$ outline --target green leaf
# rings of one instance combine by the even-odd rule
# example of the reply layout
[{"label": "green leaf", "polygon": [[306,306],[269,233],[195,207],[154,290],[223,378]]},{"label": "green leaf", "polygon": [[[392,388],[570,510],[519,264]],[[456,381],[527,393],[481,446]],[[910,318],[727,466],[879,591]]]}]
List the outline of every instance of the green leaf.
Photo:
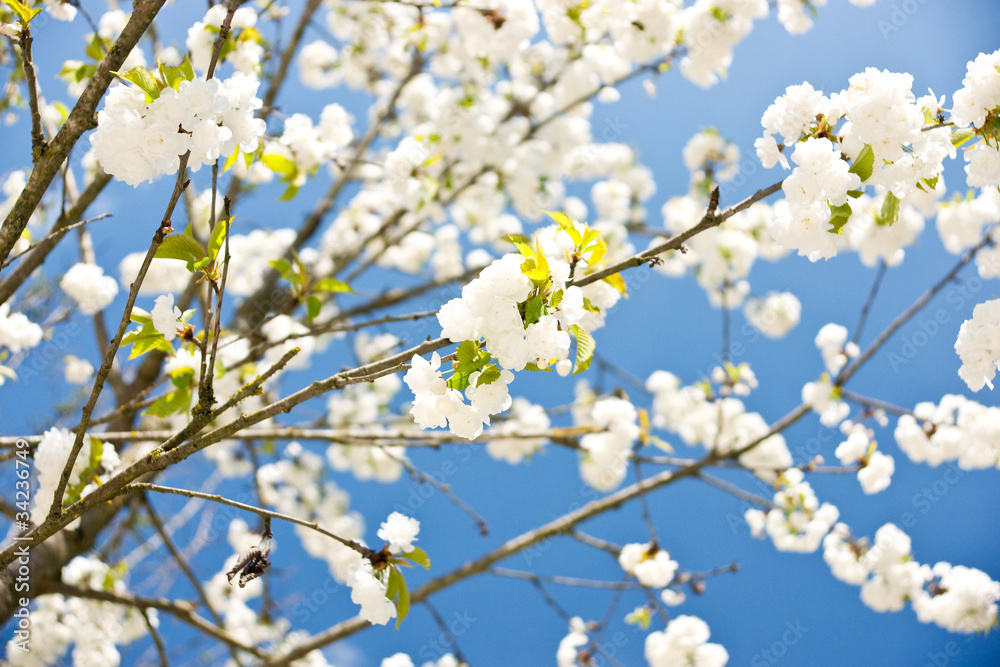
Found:
[{"label": "green leaf", "polygon": [[309,324],[311,325],[313,320],[319,315],[322,307],[322,302],[317,296],[309,296],[307,299],[307,315]]},{"label": "green leaf", "polygon": [[874,153],[871,145],[866,144],[848,171],[858,175],[862,182],[867,181],[871,176],[873,172],[874,162]]},{"label": "green leaf", "polygon": [[956,128],[952,133],[951,140],[952,144],[957,148],[976,136],[974,130],[970,128]]},{"label": "green leaf", "polygon": [[227,235],[227,229],[231,226],[233,218],[227,219],[221,219],[217,221],[211,232],[207,252],[207,256],[214,261],[217,259],[219,251],[222,249]]},{"label": "green leaf", "polygon": [[865,189],[859,189],[857,190],[851,190],[847,192],[847,195],[852,198],[856,199],[860,197],[865,193]]},{"label": "green leaf", "polygon": [[488,364],[481,372],[476,381],[476,387],[479,387],[483,385],[487,385],[499,380],[501,376],[501,371],[495,364]]},{"label": "green leaf", "polygon": [[923,178],[917,185],[917,187],[924,191],[932,191],[936,189],[939,179],[939,175],[937,175],[932,178]]},{"label": "green leaf", "polygon": [[156,80],[150,72],[143,66],[136,66],[123,73],[121,72],[112,72],[117,76],[136,85],[146,94],[146,102],[148,103],[158,98],[160,93],[160,88]]},{"label": "green leaf", "polygon": [[392,568],[390,572],[390,578],[395,574],[398,579],[398,597],[396,600],[397,617],[396,628],[398,629],[401,623],[408,614],[410,606],[410,596],[406,582],[402,575],[396,568]]},{"label": "green leaf", "polygon": [[[389,568],[389,577],[386,586],[386,598],[393,602],[397,596],[399,587],[399,580],[403,577],[393,568]],[[397,576],[393,576],[395,572]]]},{"label": "green leaf", "polygon": [[184,388],[175,390],[156,400],[145,413],[152,416],[165,417],[185,412],[189,409],[192,397],[192,391],[189,386]]},{"label": "green leaf", "polygon": [[141,324],[151,323],[151,317],[150,313],[138,307],[134,307],[130,315],[130,321]]},{"label": "green leaf", "polygon": [[238,144],[234,149],[233,153],[229,156],[224,164],[223,171],[228,171],[236,162],[241,152]]},{"label": "green leaf", "polygon": [[278,154],[264,154],[261,159],[264,165],[274,172],[286,177],[294,176],[296,169],[295,163],[282,155]]},{"label": "green leaf", "polygon": [[469,379],[472,374],[483,369],[492,359],[489,353],[480,349],[477,343],[472,341],[465,341],[460,343],[456,352],[456,359],[453,363],[454,372],[447,383],[450,388],[461,391],[468,387],[470,383]]},{"label": "green leaf", "polygon": [[557,309],[564,296],[564,292],[561,288],[552,293],[549,299],[549,307],[553,309]]},{"label": "green leaf", "polygon": [[519,234],[507,234],[504,238],[515,245],[523,256],[531,258],[534,254],[530,246],[530,239],[523,235]]},{"label": "green leaf", "polygon": [[93,38],[88,44],[85,50],[87,56],[92,59],[99,62],[103,60],[104,54],[104,45],[98,34],[94,34]]},{"label": "green leaf", "polygon": [[431,566],[430,560],[427,554],[423,550],[418,547],[413,547],[408,551],[403,553],[402,557],[408,559],[429,570]]},{"label": "green leaf", "polygon": [[900,200],[891,191],[887,191],[880,213],[876,219],[877,224],[890,226],[896,222],[898,218],[900,205]]},{"label": "green leaf", "polygon": [[596,344],[593,338],[588,332],[578,325],[572,325],[571,330],[575,337],[577,342],[576,351],[576,358],[573,373],[574,375],[584,371],[588,368],[592,361],[596,348]]},{"label": "green leaf", "polygon": [[185,59],[180,66],[180,68],[183,73],[186,80],[192,80],[196,78],[195,73],[193,69],[193,66],[189,52],[185,57]]},{"label": "green leaf", "polygon": [[537,295],[527,303],[525,315],[525,324],[535,324],[546,312],[544,299],[541,295]]},{"label": "green leaf", "polygon": [[41,8],[30,8],[20,0],[4,0],[4,1],[18,17],[19,20],[22,25],[27,25],[36,16],[42,11]]},{"label": "green leaf", "polygon": [[290,184],[286,189],[284,193],[279,197],[279,201],[288,201],[294,198],[299,190],[299,186],[294,184]]},{"label": "green leaf", "polygon": [[130,354],[129,359],[137,357],[151,350],[156,349],[169,353],[173,351],[172,345],[164,339],[164,335],[154,328],[151,321],[143,325],[141,329],[126,334],[122,339],[122,345],[132,345],[132,350]]},{"label": "green leaf", "polygon": [[525,370],[533,371],[548,372],[554,372],[554,369],[550,367],[541,368],[535,363],[531,362],[525,365]]},{"label": "green leaf", "polygon": [[540,246],[540,241],[536,240],[536,244],[537,252],[535,252],[522,263],[521,267],[522,271],[532,282],[535,286],[542,286],[549,281],[549,268],[547,260]]},{"label": "green leaf", "polygon": [[320,280],[313,286],[314,290],[333,292],[349,292],[353,293],[354,291],[350,286],[343,282],[337,280],[333,278],[328,277]]},{"label": "green leaf", "polygon": [[565,213],[561,212],[545,211],[559,226],[559,227],[569,235],[578,248],[581,244],[581,233],[576,229],[572,220]]},{"label": "green leaf", "polygon": [[827,230],[828,232],[842,236],[844,227],[852,214],[852,210],[849,202],[839,206],[828,205],[831,211],[831,229]]},{"label": "green leaf", "polygon": [[279,272],[282,278],[295,285],[301,285],[301,278],[299,274],[294,268],[293,264],[288,260],[284,258],[280,258],[269,262],[269,265]]},{"label": "green leaf", "polygon": [[103,453],[103,443],[98,437],[90,436],[90,446],[88,468],[96,471],[100,464]]},{"label": "green leaf", "polygon": [[156,251],[154,257],[160,258],[181,260],[187,262],[195,262],[199,261],[205,257],[205,251],[199,242],[185,234],[172,234],[165,237],[159,247]]}]

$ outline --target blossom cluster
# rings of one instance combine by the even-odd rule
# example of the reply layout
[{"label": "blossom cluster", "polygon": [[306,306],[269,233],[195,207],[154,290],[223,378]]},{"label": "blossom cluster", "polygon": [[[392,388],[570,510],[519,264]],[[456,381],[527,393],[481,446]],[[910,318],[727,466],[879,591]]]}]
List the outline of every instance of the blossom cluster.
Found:
[{"label": "blossom cluster", "polygon": [[1000,585],[980,570],[939,562],[932,567],[915,561],[911,553],[911,539],[892,523],[884,525],[876,532],[873,544],[851,538],[849,527],[839,522],[823,540],[824,558],[835,577],[846,583],[861,586],[861,601],[877,612],[900,611],[908,600],[922,623],[933,623],[952,632],[970,633],[987,631],[996,626]]},{"label": "blossom cluster", "polygon": [[778,550],[803,553],[813,552],[819,548],[821,542],[840,516],[837,507],[829,503],[820,504],[810,484],[804,480],[804,473],[799,468],[792,468],[783,472],[779,478],[781,489],[774,494],[773,502],[774,508],[766,513],[755,509],[745,511],[745,518],[754,536],[763,538],[765,530]]},{"label": "blossom cluster", "polygon": [[256,96],[259,81],[239,72],[222,81],[198,79],[180,81],[176,89],[169,86],[162,89],[156,99],[148,100],[146,91],[127,85],[114,86],[108,93],[104,109],[98,113],[98,130],[89,137],[96,156],[105,171],[132,186],[178,170],[180,156],[190,152],[188,164],[194,172],[201,166],[214,163],[220,156],[228,157],[238,150],[253,153],[265,128],[263,120],[253,118],[262,103]]},{"label": "blossom cluster", "polygon": [[914,407],[912,415],[906,414],[899,418],[894,434],[895,439],[901,450],[915,463],[927,463],[934,467],[946,462],[954,462],[960,469],[967,470],[1000,467],[1000,407],[986,406],[960,395],[946,394],[937,405],[931,402],[921,402]]},{"label": "blossom cluster", "polygon": [[[741,400],[731,396],[715,396],[710,387],[700,384],[682,386],[679,378],[667,371],[659,370],[650,375],[645,386],[653,395],[653,425],[675,432],[688,445],[700,445],[711,451],[727,454],[737,451],[757,441],[756,446],[738,455],[739,463],[767,481],[775,479],[775,472],[792,466],[792,457],[783,436],[777,433],[769,435],[769,426],[760,413],[747,411]],[[719,391],[733,384],[739,385],[746,371],[733,367],[731,374],[723,372],[723,383]]]}]

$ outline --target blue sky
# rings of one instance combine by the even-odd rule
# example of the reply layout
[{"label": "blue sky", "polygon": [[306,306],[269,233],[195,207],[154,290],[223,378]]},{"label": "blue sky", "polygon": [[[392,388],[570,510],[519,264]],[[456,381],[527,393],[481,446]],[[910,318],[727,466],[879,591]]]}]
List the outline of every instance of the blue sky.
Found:
[{"label": "blue sky", "polygon": [[[764,171],[753,158],[762,112],[789,85],[807,81],[828,93],[846,88],[849,76],[869,66],[912,73],[915,93],[952,94],[960,87],[967,60],[999,48],[1000,5],[986,0],[881,2],[865,10],[832,0],[807,36],[790,37],[773,17],[761,22],[737,51],[728,80],[705,92],[671,72],[659,78],[657,98],[649,100],[637,82],[625,86],[621,103],[597,106],[596,128],[606,119],[625,129],[620,140],[634,146],[655,175],[659,192],[648,202],[650,226],[660,225],[659,208],[667,198],[685,193],[689,179],[679,152],[692,133],[711,125],[738,144],[744,154],[746,185],[721,203],[727,205],[782,177],[778,170]],[[701,616],[730,654],[730,665],[944,665],[995,665],[1000,663],[1000,633],[971,638],[919,623],[911,610],[879,615],[860,603],[858,588],[835,581],[820,554],[778,554],[770,543],[751,539],[741,519],[745,506],[737,499],[695,481],[683,481],[648,496],[661,543],[686,571],[705,571],[737,561],[740,572],[709,579],[706,591],[673,611]],[[369,542],[386,514],[407,505],[421,522],[420,545],[432,556],[433,571],[412,573],[411,588],[499,545],[504,541],[600,495],[581,484],[574,453],[551,446],[525,466],[511,467],[467,446],[414,453],[413,460],[423,471],[443,475],[453,491],[487,518],[491,534],[482,538],[471,521],[437,492],[418,503],[414,485],[406,479],[389,486],[358,482],[339,472],[333,479],[352,493],[352,506],[367,518]],[[819,498],[836,504],[856,535],[870,535],[885,522],[906,523],[917,561],[932,564],[940,560],[978,568],[1000,580],[999,487],[995,471],[966,471],[912,465],[894,444],[891,423],[877,435],[880,449],[895,456],[897,469],[888,491],[864,497],[854,476],[810,476]],[[833,321],[854,329],[875,273],[849,254],[822,263],[791,256],[778,264],[758,263],[750,279],[755,293],[790,289],[803,301],[802,321],[787,339],[777,341],[741,335],[742,314],[735,314],[733,341],[746,345],[740,360],[752,364],[761,387],[745,402],[773,421],[798,404],[802,384],[818,377],[823,365],[812,341],[820,326]],[[721,344],[721,316],[694,281],[658,277],[639,285],[628,276],[631,299],[616,307],[596,337],[601,358],[642,380],[654,369],[665,369],[692,383],[714,366]],[[480,575],[432,598],[433,605],[460,632],[459,645],[473,665],[550,664],[567,626],[527,582]],[[905,364],[890,364],[887,353],[903,354],[905,343],[919,340],[920,318],[903,327],[849,387],[906,407],[950,393],[967,393],[952,346],[959,326],[976,304],[1000,292],[996,283],[969,280],[975,271],[964,271],[965,282],[947,289],[924,309],[923,320],[943,310],[943,325]],[[356,613],[347,588],[335,586],[322,564],[303,557],[289,529],[279,526],[272,575],[280,609],[315,633]],[[861,342],[862,346],[954,264],[930,224],[901,267],[888,272]],[[398,633],[390,627],[372,628],[326,651],[334,664],[370,667],[398,650],[410,653],[418,663],[438,652],[441,633],[425,609],[417,607]],[[163,185],[132,190],[120,186],[101,198],[92,211],[116,211],[115,220],[94,227],[96,249],[111,267],[126,253],[144,247],[152,226],[136,233],[146,206],[161,207]],[[502,564],[512,568],[616,581],[622,575],[610,556],[559,538]],[[10,383],[1,388],[0,429],[6,434],[29,432],[45,420],[51,396],[68,397],[58,373],[25,385]],[[629,592],[602,640],[624,665],[642,664],[643,635],[620,621],[625,612],[645,601],[639,593]],[[585,531],[620,544],[648,540],[637,503],[585,524]],[[552,586],[548,590],[569,613],[598,621],[605,615],[611,593]],[[794,454],[818,440],[828,462],[840,437],[809,416],[784,434]],[[517,380],[522,394],[549,407],[572,399],[572,382],[548,376]],[[305,189],[297,200],[282,210],[257,197],[250,224],[297,218],[315,190]],[[2,130],[11,150],[0,157],[0,173],[26,164],[24,124]],[[206,578],[218,570],[229,549],[220,541],[200,554],[195,569]],[[317,113],[333,99],[296,91],[282,101],[288,109]],[[608,391],[623,383],[595,366],[588,379]],[[953,191],[964,191],[964,173],[957,164],[945,176]],[[46,266],[54,277],[74,261],[68,254],[54,256]],[[313,401],[291,415],[305,421],[320,414],[324,404]],[[749,490],[758,490],[748,474],[719,474]],[[341,346],[321,361],[334,369],[347,362]],[[293,388],[313,375],[289,374],[284,386]],[[648,406],[649,397],[625,384],[635,403]],[[988,388],[973,397],[989,406],[998,402]],[[355,101],[337,98],[361,118],[366,110]],[[182,506],[172,499],[161,499],[165,513]],[[166,483],[197,483],[177,472]],[[196,520],[177,535],[179,541],[194,534]],[[237,496],[243,483],[229,483],[221,489]],[[134,585],[152,573],[144,568],[133,573]],[[52,63],[53,52],[38,51],[41,63]],[[136,660],[142,647],[127,653],[123,665]],[[53,38],[70,31],[55,24]],[[681,454],[696,455],[672,440]],[[175,595],[191,595],[178,584]]]}]

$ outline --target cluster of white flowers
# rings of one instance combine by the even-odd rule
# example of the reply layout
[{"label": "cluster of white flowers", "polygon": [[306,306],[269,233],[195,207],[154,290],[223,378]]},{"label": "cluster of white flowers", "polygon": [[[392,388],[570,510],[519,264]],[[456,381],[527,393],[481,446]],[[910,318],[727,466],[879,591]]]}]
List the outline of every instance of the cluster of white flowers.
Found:
[{"label": "cluster of white flowers", "polygon": [[802,400],[820,415],[820,422],[827,426],[836,426],[847,417],[850,411],[850,406],[840,398],[839,388],[835,387],[830,376],[838,374],[850,358],[856,357],[859,353],[859,348],[855,343],[847,341],[848,333],[847,329],[840,325],[830,323],[821,328],[815,339],[815,343],[822,356],[826,371],[819,380],[805,384],[802,390]]},{"label": "cluster of white flowers", "polygon": [[729,654],[721,644],[708,643],[710,632],[708,625],[700,618],[688,615],[679,615],[668,623],[664,631],[656,631],[647,636],[645,644],[645,658],[651,667],[673,667],[679,665],[695,665],[699,667],[721,667],[729,662]]},{"label": "cluster of white flowers", "polygon": [[[65,597],[61,595],[42,595],[35,598],[31,614],[31,627],[45,640],[31,643],[30,651],[26,651],[12,639],[7,644],[5,665],[12,667],[40,667],[64,664],[64,657],[72,644],[72,665],[103,665],[115,667],[122,663],[118,646],[127,645],[145,636],[148,631],[147,621],[154,629],[160,625],[156,609],[141,610],[128,606],[77,597]],[[128,596],[127,585],[112,568],[95,556],[78,556],[63,567],[61,578],[66,584]]]},{"label": "cluster of white flowers", "polygon": [[993,389],[992,381],[1000,364],[1000,299],[993,299],[975,306],[972,318],[962,323],[954,347],[962,362],[958,373],[972,391],[979,391],[986,385]]},{"label": "cluster of white flowers", "polygon": [[[261,59],[264,54],[264,48],[254,29],[258,20],[257,12],[251,7],[243,6],[236,10],[231,21],[231,35],[227,45],[233,45],[224,56],[224,60],[230,62],[239,71],[248,75],[254,75],[259,71]],[[200,71],[205,72],[209,66],[214,45],[228,8],[222,3],[210,7],[201,21],[195,22],[188,30],[185,44],[190,53],[193,66]]]},{"label": "cluster of white flowers", "polygon": [[967,633],[988,631],[996,624],[1000,585],[980,570],[939,562],[932,567],[919,563],[911,556],[911,539],[894,524],[885,524],[876,533],[873,545],[852,538],[848,526],[839,522],[824,540],[824,558],[835,577],[849,584],[861,586],[861,600],[876,612],[900,611],[908,600],[921,623],[934,623],[949,631]]},{"label": "cluster of white flowers", "polygon": [[33,348],[39,344],[43,336],[43,330],[39,325],[32,322],[22,313],[11,313],[11,307],[9,303],[5,303],[0,306],[0,345],[8,348],[12,353],[16,353]]},{"label": "cluster of white flowers", "polygon": [[569,633],[560,640],[556,655],[557,667],[579,667],[580,648],[587,645],[589,641],[587,624],[579,617],[574,617],[569,621]]},{"label": "cluster of white flowers", "polygon": [[198,79],[180,82],[177,89],[166,87],[149,103],[143,90],[127,85],[114,86],[108,93],[103,110],[98,113],[98,129],[89,137],[97,158],[107,173],[133,186],[178,171],[180,156],[190,151],[189,166],[194,172],[203,165],[213,164],[219,157],[229,157],[238,148],[244,152],[254,152],[265,129],[264,121],[254,118],[254,113],[263,104],[256,96],[259,81],[241,73],[237,73],[223,81]]},{"label": "cluster of white flowers", "polygon": [[708,186],[716,182],[729,182],[736,176],[740,168],[740,150],[733,142],[727,140],[713,127],[694,134],[681,152],[685,165],[691,173],[691,189],[697,188],[707,192]]},{"label": "cluster of white flowers", "polygon": [[470,376],[470,384],[465,393],[471,404],[464,403],[461,391],[449,388],[439,369],[441,364],[440,356],[435,352],[429,362],[416,354],[411,361],[411,367],[404,376],[404,380],[415,396],[413,406],[410,411],[416,423],[423,428],[430,428],[447,426],[457,435],[470,439],[478,437],[482,432],[483,426],[489,423],[489,416],[502,411],[511,405],[512,400],[506,388],[514,374],[503,370],[499,379],[482,387],[475,387],[479,371]]},{"label": "cluster of white flowers", "polygon": [[748,299],[744,307],[744,314],[748,322],[756,329],[770,338],[779,339],[787,335],[794,327],[798,325],[801,313],[801,304],[797,297],[790,292],[770,292],[762,299],[752,297]]},{"label": "cluster of white flowers", "polygon": [[667,371],[657,370],[646,380],[646,387],[653,395],[653,424],[677,433],[686,444],[702,446],[711,451],[727,454],[763,438],[757,445],[739,456],[739,462],[763,479],[774,480],[776,472],[792,465],[793,459],[782,434],[767,435],[770,430],[767,423],[759,413],[747,411],[741,400],[731,397],[712,398],[706,392],[707,388],[701,384],[681,386],[680,379]]},{"label": "cluster of white flowers", "polygon": [[[38,480],[38,487],[32,497],[31,521],[38,526],[44,521],[53,502],[58,483],[74,443],[75,434],[65,429],[51,428],[43,434],[34,455],[34,470]],[[117,452],[112,444],[99,442],[95,436],[85,436],[84,445],[76,459],[70,476],[67,491],[71,492],[76,488],[80,498],[90,493],[111,476],[111,472],[117,468],[120,462]],[[96,447],[99,453],[95,469],[90,464]],[[77,520],[71,526],[77,525]]]},{"label": "cluster of white flowers", "polygon": [[[940,238],[946,250],[953,254],[961,254],[981,241],[987,225],[1000,219],[1000,195],[996,188],[983,189],[977,196],[970,198],[956,194],[950,201],[942,203],[936,219],[936,227]],[[987,251],[981,251],[979,255],[985,255]],[[994,273],[999,269],[994,266]]]},{"label": "cluster of white flowers", "polygon": [[782,487],[773,497],[774,508],[765,515],[761,510],[751,509],[746,511],[745,518],[754,536],[762,538],[765,530],[778,550],[807,553],[815,551],[839,517],[839,509],[829,503],[820,504],[810,484],[804,480],[804,474],[798,467],[784,471],[779,480]]},{"label": "cluster of white flowers", "polygon": [[960,469],[967,470],[1000,467],[1000,407],[988,407],[959,395],[944,395],[938,405],[930,402],[923,402],[916,405],[912,415],[904,415],[899,418],[894,435],[898,446],[912,461],[937,466],[944,462],[955,461]]},{"label": "cluster of white flowers", "polygon": [[[410,656],[404,653],[397,653],[382,660],[379,667],[416,667]],[[422,667],[465,667],[466,663],[460,663],[455,656],[449,653],[444,655],[435,661],[428,661],[423,663]]]},{"label": "cluster of white flowers", "polygon": [[[738,308],[751,290],[747,278],[758,258],[775,261],[785,256],[788,251],[773,240],[768,232],[770,220],[787,206],[772,207],[765,202],[758,202],[746,210],[739,212],[720,225],[694,236],[685,243],[686,252],[668,252],[658,270],[668,276],[682,277],[690,270],[715,307]],[[697,224],[705,214],[708,203],[705,193],[694,191],[687,195],[669,199],[662,208],[665,228],[673,235],[686,231]],[[663,238],[651,240],[650,246],[661,244]]]},{"label": "cluster of white flowers", "polygon": [[[978,131],[982,131],[991,119],[994,124],[1000,116],[1000,71],[1000,49],[990,54],[979,54],[976,59],[967,64],[967,73],[963,81],[963,87],[953,95],[952,120],[960,127],[972,126]],[[977,142],[965,151],[967,182],[969,186],[985,188],[1000,185],[1000,138],[994,134],[983,141]]]},{"label": "cluster of white flowers", "polygon": [[[861,464],[857,477],[865,494],[873,494],[885,490],[890,484],[892,475],[895,470],[894,459],[890,456],[874,449],[874,443],[871,439],[871,434],[868,429],[861,424],[855,424],[844,430],[847,435],[846,441],[840,442],[834,453],[844,466]],[[849,426],[847,421],[841,426]]]},{"label": "cluster of white flowers", "polygon": [[[526,327],[518,306],[527,300],[533,289],[533,284],[522,271],[523,256],[508,253],[483,270],[479,277],[465,286],[461,297],[452,300],[443,305],[438,315],[442,328],[442,335],[454,341],[485,339],[487,350],[503,368],[515,371],[523,370],[528,363],[535,363],[547,368],[551,359],[566,360],[569,354],[570,337],[565,328],[559,329],[560,319],[553,315],[547,315]],[[583,294],[581,288],[567,288],[559,311],[567,315],[564,325],[577,323],[583,313]]]},{"label": "cluster of white flowers", "polygon": [[[869,200],[854,203],[847,195],[869,185],[875,186],[883,199],[889,192],[897,201],[918,200],[936,187],[945,159],[956,155],[947,126],[925,131],[928,121],[938,113],[942,102],[930,95],[918,99],[912,94],[912,76],[870,68],[851,77],[848,89],[827,97],[807,83],[790,87],[768,108],[761,119],[765,134],[755,142],[758,158],[767,169],[780,162],[788,170],[789,161],[782,151],[790,149],[795,167],[782,186],[788,207],[773,219],[769,231],[780,244],[814,260],[832,257],[844,246],[858,249],[867,264],[880,256],[897,263],[902,259],[902,248],[913,243],[924,223],[913,210],[908,210],[901,229],[894,229],[900,222],[878,218]],[[833,219],[833,208],[850,204],[851,210],[846,218]],[[870,146],[870,174],[857,162],[865,153]],[[843,156],[855,162],[851,167]]]},{"label": "cluster of white flowers", "polygon": [[606,429],[596,433],[588,433],[580,439],[580,473],[583,480],[598,491],[610,491],[620,486],[626,475],[632,447],[639,435],[638,413],[635,407],[627,400],[615,397],[599,398],[591,407],[583,420],[578,419],[580,412],[574,411],[574,417],[577,425],[590,425]]},{"label": "cluster of white flowers", "polygon": [[337,158],[339,154],[353,139],[353,117],[338,104],[326,105],[321,113],[319,123],[315,126],[309,116],[299,113],[293,114],[285,119],[283,131],[279,139],[268,143],[264,152],[266,163],[269,155],[279,155],[295,164],[297,171],[293,184],[299,186],[304,184],[308,173],[315,170],[319,165],[328,163]]},{"label": "cluster of white flowers", "polygon": [[60,287],[77,305],[82,313],[92,315],[102,310],[111,303],[117,294],[118,288],[117,282],[113,278],[104,275],[103,268],[95,264],[80,262],[71,267],[63,276],[60,281]]},{"label": "cluster of white flowers", "polygon": [[72,355],[67,355],[63,358],[64,364],[64,376],[67,383],[72,384],[85,384],[92,376],[94,372],[94,367],[90,362]]},{"label": "cluster of white flowers", "polygon": [[[520,397],[516,397],[504,419],[490,430],[491,439],[486,446],[487,453],[494,459],[503,460],[511,464],[517,464],[542,449],[547,441],[545,438],[531,438],[521,437],[517,434],[544,432],[550,428],[552,422],[543,408]],[[516,437],[502,437],[509,434]]]},{"label": "cluster of white flowers", "polygon": [[652,588],[664,588],[672,582],[678,566],[678,562],[671,560],[669,552],[651,544],[630,543],[623,546],[618,558],[619,564],[628,575],[634,576],[641,585]]}]

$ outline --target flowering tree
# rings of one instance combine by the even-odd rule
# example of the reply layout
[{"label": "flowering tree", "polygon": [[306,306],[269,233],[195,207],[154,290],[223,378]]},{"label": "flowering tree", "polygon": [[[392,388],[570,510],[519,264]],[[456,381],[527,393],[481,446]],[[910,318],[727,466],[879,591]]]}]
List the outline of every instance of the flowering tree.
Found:
[{"label": "flowering tree", "polygon": [[[741,151],[715,129],[691,136],[682,153],[691,182],[668,193],[660,220],[645,209],[662,183],[629,146],[594,131],[595,102],[613,103],[633,79],[653,95],[682,77],[706,89],[727,75],[736,45],[771,11],[766,0],[513,0],[222,2],[194,15],[193,3],[135,0],[131,15],[112,1],[99,16],[89,2],[3,0],[0,55],[8,80],[1,103],[15,130],[30,127],[31,156],[4,177],[0,247],[0,383],[48,408],[37,432],[9,431],[0,439],[10,528],[0,552],[0,613],[11,633],[5,656],[11,665],[120,664],[124,651],[133,662],[334,665],[329,648],[371,626],[395,626],[410,645],[372,658],[384,666],[486,664],[438,611],[453,589],[471,597],[487,576],[527,580],[556,613],[551,651],[560,666],[614,664],[619,628],[629,628],[650,665],[723,665],[730,657],[704,620],[684,608],[712,577],[738,569],[721,553],[718,569],[700,572],[682,561],[652,502],[684,479],[698,481],[747,505],[739,520],[781,552],[821,553],[833,578],[859,588],[859,604],[886,613],[911,608],[917,622],[972,636],[996,626],[1000,584],[977,568],[927,561],[902,527],[888,520],[870,535],[854,529],[808,480],[856,477],[864,495],[883,493],[899,469],[950,464],[963,471],[1000,466],[1000,408],[986,405],[1000,359],[1000,301],[984,297],[966,307],[950,365],[974,397],[940,392],[915,405],[897,405],[891,382],[881,396],[858,392],[850,381],[879,358],[894,363],[887,342],[968,269],[984,280],[1000,277],[1000,50],[973,58],[952,96],[915,95],[913,76],[868,67],[828,92],[794,81],[761,115],[755,157],[773,180],[758,190],[741,192]],[[768,400],[764,413],[748,408],[758,377],[730,342],[736,317],[757,337],[782,339],[798,326],[803,306],[795,294],[748,281],[757,259],[789,262],[793,253],[814,262],[855,254],[878,274],[854,328],[834,321],[811,333],[819,354],[786,367],[802,376],[801,401]],[[403,474],[471,517],[483,535],[508,500],[487,479],[473,504],[452,491],[454,467],[425,472],[443,450],[532,474],[526,463],[552,449],[565,450],[583,491],[549,521],[525,524],[488,548],[421,528],[422,495],[407,505]],[[689,277],[722,315],[722,350],[697,377],[650,367],[634,379],[596,353],[630,341],[601,339],[601,328],[625,311],[637,285]],[[864,330],[884,277],[922,237],[929,219],[953,261],[941,275],[926,275],[926,292],[874,334]],[[508,565],[561,539],[604,558],[594,577],[577,577],[569,559],[524,570]],[[113,270],[95,240],[112,203],[137,188],[143,202],[116,231],[128,252]],[[77,29],[56,81],[39,76],[38,47],[55,20]],[[777,20],[791,34],[808,32],[825,1],[778,0]],[[802,453],[785,435],[808,420],[836,431],[827,451]],[[59,379],[83,389],[58,406],[43,388],[54,367],[42,341],[61,340]],[[571,384],[572,402],[529,403],[518,389]],[[557,584],[591,591],[604,606],[568,606],[548,591]],[[302,86],[329,101],[315,114],[293,112],[282,99],[303,101]],[[642,519],[611,531],[601,517],[634,504]],[[969,193],[948,193],[942,172],[957,160]],[[285,575],[306,560],[332,586]],[[392,512],[361,512],[368,494],[391,498]],[[325,613],[294,603],[322,588]],[[619,387],[597,387],[598,370],[617,374]],[[424,651],[433,624],[445,647]],[[272,221],[253,224],[277,198]],[[547,494],[547,480],[533,479],[534,494]]]}]

